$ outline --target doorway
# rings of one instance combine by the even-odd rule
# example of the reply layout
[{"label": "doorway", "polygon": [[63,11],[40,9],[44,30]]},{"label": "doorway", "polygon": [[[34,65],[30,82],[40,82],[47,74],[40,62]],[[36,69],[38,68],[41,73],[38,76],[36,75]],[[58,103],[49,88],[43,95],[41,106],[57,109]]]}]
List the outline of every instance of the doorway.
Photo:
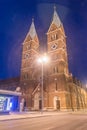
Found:
[{"label": "doorway", "polygon": [[56,110],[60,110],[60,100],[56,95],[54,98],[54,109]]},{"label": "doorway", "polygon": [[60,100],[57,99],[56,102],[56,109],[59,110],[60,110]]},{"label": "doorway", "polygon": [[42,107],[42,100],[39,100],[39,108],[41,111]]}]

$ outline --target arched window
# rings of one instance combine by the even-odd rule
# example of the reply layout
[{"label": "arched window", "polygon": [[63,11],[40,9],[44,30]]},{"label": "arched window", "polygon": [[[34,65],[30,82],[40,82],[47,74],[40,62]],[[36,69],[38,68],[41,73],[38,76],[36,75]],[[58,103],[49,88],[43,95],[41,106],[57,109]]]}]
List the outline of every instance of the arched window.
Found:
[{"label": "arched window", "polygon": [[55,90],[58,91],[58,83],[56,81],[55,86]]},{"label": "arched window", "polygon": [[28,73],[25,73],[24,75],[24,79],[28,79]]},{"label": "arched window", "polygon": [[58,39],[58,34],[54,34],[51,36],[51,40],[55,40]]},{"label": "arched window", "polygon": [[56,65],[53,69],[53,73],[58,73],[58,67]]}]

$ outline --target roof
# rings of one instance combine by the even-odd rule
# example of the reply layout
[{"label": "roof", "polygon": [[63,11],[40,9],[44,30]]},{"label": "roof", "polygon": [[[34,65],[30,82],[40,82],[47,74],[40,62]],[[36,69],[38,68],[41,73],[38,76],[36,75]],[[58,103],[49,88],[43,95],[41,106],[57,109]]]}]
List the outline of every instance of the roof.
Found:
[{"label": "roof", "polygon": [[21,96],[21,92],[12,91],[4,90],[0,90],[0,94],[4,95],[17,96]]},{"label": "roof", "polygon": [[30,35],[32,39],[37,35],[34,23],[34,20],[32,18],[32,23],[30,27],[30,29],[28,35]]},{"label": "roof", "polygon": [[20,81],[20,77],[13,77],[13,78],[1,79],[0,80],[0,86],[2,84],[15,83]]},{"label": "roof", "polygon": [[56,25],[58,27],[62,24],[58,15],[56,11],[56,7],[54,7],[54,11],[52,23]]}]

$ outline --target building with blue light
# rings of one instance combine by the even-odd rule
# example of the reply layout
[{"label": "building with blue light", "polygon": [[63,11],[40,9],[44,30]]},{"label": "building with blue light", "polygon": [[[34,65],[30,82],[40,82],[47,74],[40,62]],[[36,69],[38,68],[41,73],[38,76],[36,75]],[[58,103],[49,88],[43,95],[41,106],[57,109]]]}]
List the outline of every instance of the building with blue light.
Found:
[{"label": "building with blue light", "polygon": [[6,112],[15,111],[19,111],[20,107],[20,101],[21,93],[19,92],[4,90],[0,90],[0,112]]}]

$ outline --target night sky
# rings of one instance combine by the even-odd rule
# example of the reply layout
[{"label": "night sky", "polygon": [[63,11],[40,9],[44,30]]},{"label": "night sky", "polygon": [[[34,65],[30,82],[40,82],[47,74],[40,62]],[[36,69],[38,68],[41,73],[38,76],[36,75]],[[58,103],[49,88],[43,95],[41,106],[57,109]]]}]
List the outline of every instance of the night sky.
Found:
[{"label": "night sky", "polygon": [[16,77],[20,75],[21,60],[22,48],[22,44],[25,38],[25,37],[29,30],[31,23],[33,17],[37,33],[40,40],[40,44],[44,46],[46,46],[46,33],[50,25],[52,19],[53,13],[53,8],[54,4],[55,4],[57,8],[57,12],[64,26],[65,31],[67,38],[67,45],[69,64],[69,69],[72,74],[83,82],[87,83],[86,82],[87,78],[87,5],[86,0],[0,0],[0,79],[10,78],[12,77]]}]

